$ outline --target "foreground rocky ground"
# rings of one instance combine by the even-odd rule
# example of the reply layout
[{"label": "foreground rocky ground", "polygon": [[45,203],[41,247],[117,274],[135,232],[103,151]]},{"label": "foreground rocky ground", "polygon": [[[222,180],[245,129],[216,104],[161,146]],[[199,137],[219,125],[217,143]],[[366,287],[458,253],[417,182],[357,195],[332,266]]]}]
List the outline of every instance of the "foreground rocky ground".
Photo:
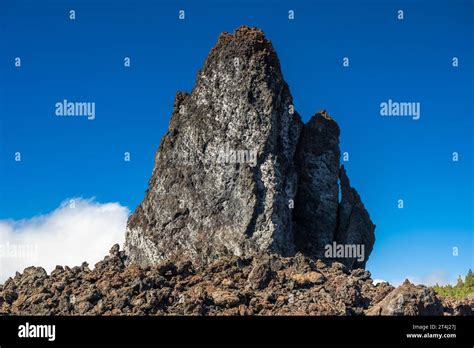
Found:
[{"label": "foreground rocky ground", "polygon": [[49,275],[40,267],[30,267],[6,281],[0,288],[0,314],[27,315],[444,315],[471,315],[474,310],[474,298],[467,298],[462,301],[438,298],[432,289],[422,286],[415,286],[407,281],[396,289],[386,283],[373,285],[369,272],[362,269],[350,270],[340,263],[329,265],[300,256],[290,258],[262,255],[252,258],[227,257],[221,259],[203,268],[194,269],[190,262],[167,263],[154,267],[141,268],[133,265],[126,266],[124,253],[116,244],[107,256],[91,271],[85,263],[80,267],[58,267]]}]

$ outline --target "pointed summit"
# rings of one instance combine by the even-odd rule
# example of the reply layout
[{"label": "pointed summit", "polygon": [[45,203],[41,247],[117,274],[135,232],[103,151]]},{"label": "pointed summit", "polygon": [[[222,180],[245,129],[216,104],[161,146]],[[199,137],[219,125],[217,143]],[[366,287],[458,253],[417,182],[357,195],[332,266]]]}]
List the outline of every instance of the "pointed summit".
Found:
[{"label": "pointed summit", "polygon": [[244,25],[236,29],[234,34],[226,32],[221,33],[216,44],[212,49],[208,57],[213,57],[215,53],[232,49],[241,56],[245,56],[249,57],[258,52],[266,53],[268,56],[278,61],[276,54],[270,41],[265,36],[265,35],[261,29],[254,27],[249,27]]},{"label": "pointed summit", "polygon": [[[234,34],[222,33],[211,51],[198,75],[191,93],[177,92],[168,129],[155,155],[155,164],[145,197],[129,219],[127,226],[125,250],[130,262],[146,265],[183,258],[204,264],[223,255],[248,256],[263,252],[290,256],[299,251],[314,258],[324,258],[324,246],[335,241],[367,243],[369,254],[374,241],[372,225],[356,191],[346,184],[345,176],[341,176],[342,202],[338,202],[339,186],[339,127],[326,111],[320,111],[304,126],[294,107],[289,89],[283,78],[276,52],[261,30],[244,26],[237,29]],[[363,262],[347,261],[352,265],[365,265],[366,257]]]},{"label": "pointed summit", "polygon": [[219,67],[225,66],[230,63],[235,67],[241,63],[245,65],[240,68],[256,67],[260,66],[268,69],[267,73],[276,73],[281,81],[281,75],[280,64],[276,53],[271,43],[260,29],[254,27],[242,26],[235,30],[235,34],[225,32],[220,35],[216,44],[211,50],[205,63],[204,68],[204,73],[215,68],[216,62]]},{"label": "pointed summit", "polygon": [[178,93],[175,99],[174,108],[168,131],[162,140],[155,157],[155,165],[145,198],[128,221],[125,249],[131,261],[143,264],[150,264],[166,259],[185,257],[202,262],[227,254],[242,255],[262,251],[269,251],[290,256],[294,251],[291,217],[289,201],[294,198],[296,190],[296,174],[292,161],[302,123],[297,113],[292,111],[292,97],[282,76],[277,56],[271,44],[257,28],[240,27],[234,34],[222,34],[209,55],[191,93]]}]

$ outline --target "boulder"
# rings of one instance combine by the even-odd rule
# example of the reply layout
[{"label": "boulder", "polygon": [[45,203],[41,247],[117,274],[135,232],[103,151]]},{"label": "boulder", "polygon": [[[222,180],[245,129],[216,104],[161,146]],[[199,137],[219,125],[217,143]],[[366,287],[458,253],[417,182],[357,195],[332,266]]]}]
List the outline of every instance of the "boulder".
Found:
[{"label": "boulder", "polygon": [[425,286],[421,285],[416,286],[405,279],[405,282],[397,288],[389,293],[386,297],[366,312],[367,315],[410,316],[437,315],[443,315],[443,306],[440,300],[436,296],[434,290]]}]

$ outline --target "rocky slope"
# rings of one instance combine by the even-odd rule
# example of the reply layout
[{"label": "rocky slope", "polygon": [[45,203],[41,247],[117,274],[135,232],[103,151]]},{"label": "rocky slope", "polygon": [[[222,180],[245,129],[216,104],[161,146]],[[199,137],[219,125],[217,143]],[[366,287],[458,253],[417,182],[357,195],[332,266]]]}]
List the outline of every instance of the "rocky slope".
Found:
[{"label": "rocky slope", "polygon": [[474,312],[474,298],[461,301],[437,298],[432,290],[423,286],[414,286],[407,281],[397,289],[385,283],[373,285],[369,272],[362,269],[350,269],[338,262],[328,264],[299,254],[294,257],[286,258],[276,254],[247,257],[230,256],[221,258],[197,269],[190,262],[166,263],[154,266],[141,267],[137,265],[127,265],[125,253],[116,244],[108,256],[91,271],[85,263],[80,267],[58,267],[49,275],[41,268],[29,267],[21,274],[9,279],[0,289],[0,314],[30,315],[341,315],[468,315]]},{"label": "rocky slope", "polygon": [[[348,257],[339,260],[349,267],[364,267],[374,243],[374,226],[356,190],[350,187],[345,170],[339,166],[339,126],[325,111],[316,113],[306,125],[294,109],[289,87],[284,80],[275,50],[261,30],[244,26],[237,29],[234,34],[223,33],[208,56],[191,93],[177,93],[168,130],[161,142],[155,157],[155,164],[145,197],[128,221],[125,250],[131,262],[144,266],[184,258],[204,264],[223,256],[250,256],[264,252],[276,253],[283,256],[291,256],[298,252],[314,258],[325,258],[325,245],[335,242],[342,244],[364,245],[365,254],[362,260]],[[342,199],[339,203],[339,180],[341,184]]]}]

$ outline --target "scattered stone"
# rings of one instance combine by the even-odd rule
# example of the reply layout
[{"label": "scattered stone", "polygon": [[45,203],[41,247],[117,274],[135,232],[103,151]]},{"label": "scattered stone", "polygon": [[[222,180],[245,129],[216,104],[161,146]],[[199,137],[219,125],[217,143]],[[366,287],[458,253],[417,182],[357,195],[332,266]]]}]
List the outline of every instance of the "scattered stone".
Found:
[{"label": "scattered stone", "polygon": [[114,244],[111,248],[109,252],[110,255],[113,256],[118,256],[119,254],[120,247],[119,244]]},{"label": "scattered stone", "polygon": [[443,315],[443,306],[441,302],[436,296],[434,290],[422,285],[415,286],[406,279],[403,284],[391,292],[382,300],[366,312],[367,315],[402,315],[404,316]]},{"label": "scattered stone", "polygon": [[[295,257],[283,257],[279,255],[258,255],[244,259],[234,256],[222,258],[212,264],[198,266],[181,259],[177,264],[167,262],[154,266],[141,267],[127,264],[125,255],[118,250],[113,257],[107,256],[92,270],[81,269],[77,272],[55,270],[49,275],[37,268],[29,268],[0,285],[0,315],[312,315],[472,315],[474,311],[474,299],[467,297],[462,300],[437,297],[431,289],[406,283],[396,289],[387,283],[373,284],[369,272],[360,269],[350,270],[338,262],[328,263],[313,260],[302,255]],[[31,285],[32,277],[43,285],[36,287]]]},{"label": "scattered stone", "polygon": [[269,261],[265,256],[260,259],[256,259],[253,267],[248,276],[248,282],[253,289],[261,289],[267,286],[271,278],[272,273]]},{"label": "scattered stone", "polygon": [[15,291],[7,290],[5,292],[4,290],[3,297],[4,299],[7,304],[11,304],[18,298],[18,294]]},{"label": "scattered stone", "polygon": [[213,292],[212,292],[211,296],[213,300],[216,305],[221,306],[231,307],[236,305],[239,304],[240,300],[238,296],[233,293],[229,291],[221,290],[217,290]]},{"label": "scattered stone", "polygon": [[312,271],[307,273],[301,274],[292,274],[291,279],[295,281],[299,286],[306,286],[310,285],[310,286],[324,283],[325,279],[323,275],[320,273]]}]

